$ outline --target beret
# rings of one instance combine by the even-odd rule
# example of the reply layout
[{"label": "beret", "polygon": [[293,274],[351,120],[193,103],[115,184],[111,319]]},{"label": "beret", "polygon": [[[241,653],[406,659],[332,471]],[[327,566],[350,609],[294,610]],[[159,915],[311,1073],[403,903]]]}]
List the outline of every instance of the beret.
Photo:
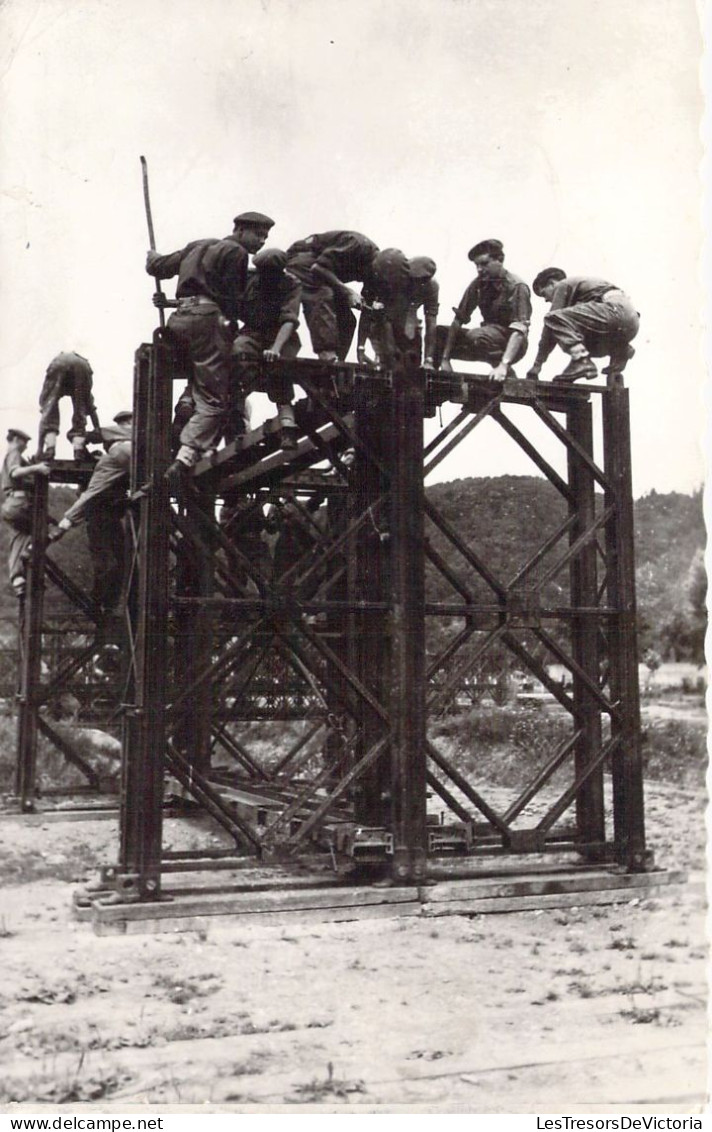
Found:
[{"label": "beret", "polygon": [[268,249],[263,249],[254,255],[253,262],[254,266],[259,270],[284,270],[287,263],[287,256],[286,252],[278,248],[270,248]]},{"label": "beret", "polygon": [[235,226],[246,226],[265,227],[270,228],[274,226],[275,221],[264,214],[257,212],[248,211],[236,216],[233,222]]},{"label": "beret", "polygon": [[409,259],[410,276],[415,279],[430,279],[435,275],[437,268],[435,261],[426,256],[417,256]]},{"label": "beret", "polygon": [[504,256],[504,250],[502,242],[497,239],[492,238],[481,241],[473,246],[468,253],[468,259],[473,260],[478,256],[487,254],[499,257]]},{"label": "beret", "polygon": [[533,281],[532,288],[535,294],[541,297],[543,287],[548,283],[552,281],[559,281],[565,278],[566,274],[562,269],[555,267],[549,267],[539,272]]}]

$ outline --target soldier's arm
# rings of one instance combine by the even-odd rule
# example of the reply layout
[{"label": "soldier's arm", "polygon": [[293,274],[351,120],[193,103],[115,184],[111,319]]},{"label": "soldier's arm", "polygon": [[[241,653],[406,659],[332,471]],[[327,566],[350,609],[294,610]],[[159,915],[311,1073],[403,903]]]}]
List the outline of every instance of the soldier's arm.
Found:
[{"label": "soldier's arm", "polygon": [[461,327],[469,322],[473,312],[479,304],[479,287],[476,279],[467,288],[458,307],[454,309],[454,317],[449,329],[440,367],[445,372],[452,372],[452,367],[450,361],[450,356]]}]

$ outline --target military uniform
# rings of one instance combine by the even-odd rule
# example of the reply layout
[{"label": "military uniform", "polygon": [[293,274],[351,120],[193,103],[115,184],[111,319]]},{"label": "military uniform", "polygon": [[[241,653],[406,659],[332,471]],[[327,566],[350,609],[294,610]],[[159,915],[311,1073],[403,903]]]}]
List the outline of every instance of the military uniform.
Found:
[{"label": "military uniform", "polygon": [[637,334],[639,327],[639,314],[628,296],[614,284],[598,278],[580,277],[566,277],[556,281],[549,313],[544,316],[544,329],[541,336],[534,365],[540,367],[557,344],[566,352],[574,355],[583,348],[592,357],[610,356],[612,372],[618,372],[623,369],[631,353],[630,343]]},{"label": "military uniform", "polygon": [[115,430],[102,430],[107,438],[117,437],[103,456],[98,461],[85,491],[67,511],[60,522],[60,529],[65,530],[86,520],[87,536],[93,569],[93,581],[92,600],[100,612],[109,613],[115,608],[121,595],[125,565],[125,540],[124,517],[126,510],[131,458],[131,441],[128,437],[126,428],[119,427]]},{"label": "military uniform", "polygon": [[[157,279],[178,278],[176,293],[178,308],[170,317],[167,325],[177,344],[190,357],[193,371],[190,391],[195,409],[181,431],[180,439],[186,462],[217,446],[222,436],[228,404],[233,333],[229,321],[238,318],[238,305],[247,281],[248,253],[235,232],[222,239],[204,239],[192,242],[182,249],[167,255],[151,254],[146,270]],[[270,228],[274,222],[263,214],[247,213],[235,218],[236,225]]]},{"label": "military uniform", "polygon": [[232,236],[221,240],[201,240],[190,243],[182,250],[154,259],[149,272],[159,280],[179,275],[176,293],[178,308],[170,317],[167,325],[178,346],[187,352],[193,367],[191,388],[194,410],[181,432],[181,444],[200,453],[217,446],[222,436],[229,388],[229,369],[233,336],[228,322],[237,316],[237,303],[247,280],[248,254]]},{"label": "military uniform", "polygon": [[318,265],[332,273],[344,284],[351,282],[366,282],[369,278],[371,265],[379,249],[369,238],[357,232],[336,230],[312,235],[291,245],[287,250],[287,269],[302,282],[302,306],[315,354],[334,353],[342,360],[346,358],[356,326],[356,320],[343,294],[311,272],[313,266]]},{"label": "military uniform", "polygon": [[242,412],[242,398],[261,387],[277,406],[285,406],[294,399],[293,385],[286,378],[269,373],[269,367],[263,374],[264,385],[260,386],[260,361],[264,351],[271,348],[282,326],[289,324],[292,329],[280,351],[280,356],[288,359],[297,357],[301,344],[296,328],[298,324],[302,287],[298,279],[284,270],[286,254],[276,249],[267,249],[254,257],[255,271],[249,274],[245,290],[238,306],[238,313],[242,326],[233,344],[238,390],[235,402],[235,411],[238,418]]},{"label": "military uniform", "polygon": [[84,450],[87,418],[91,415],[96,416],[96,408],[92,393],[93,371],[87,359],[74,352],[62,352],[51,361],[46,372],[40,396],[39,452],[47,449],[48,455],[53,454],[55,444],[60,425],[59,402],[64,395],[71,397],[73,409],[72,424],[67,435],[77,452]]},{"label": "military uniform", "polygon": [[[29,461],[25,459],[17,448],[11,447],[5,456],[0,475],[0,487],[2,491],[2,518],[10,528],[11,532],[8,556],[8,571],[10,583],[18,593],[24,591],[25,565],[24,556],[29,547],[31,539],[32,505],[32,486],[30,478],[13,475],[18,469],[29,467]],[[15,434],[29,440],[28,435],[13,429]]]},{"label": "military uniform", "polygon": [[[492,261],[484,267],[478,276],[467,288],[455,312],[455,318],[461,325],[455,335],[451,356],[469,361],[485,361],[493,365],[498,364],[513,332],[519,332],[522,340],[510,362],[517,361],[526,354],[528,333],[532,311],[529,287],[519,278],[505,268],[500,262]],[[478,308],[482,316],[482,325],[473,329],[463,329]],[[441,326],[438,330],[438,356],[443,352],[447,330]]]},{"label": "military uniform", "polygon": [[439,309],[439,285],[435,277],[436,265],[429,257],[419,257],[409,260],[397,249],[388,249],[376,255],[373,266],[372,277],[363,288],[362,297],[368,305],[380,304],[382,309],[375,313],[365,308],[361,315],[358,338],[359,352],[364,348],[367,337],[371,339],[381,362],[390,369],[397,352],[405,350],[412,351],[420,361],[422,353],[422,339],[419,312],[422,308],[426,324],[426,352],[432,362],[437,314]]}]

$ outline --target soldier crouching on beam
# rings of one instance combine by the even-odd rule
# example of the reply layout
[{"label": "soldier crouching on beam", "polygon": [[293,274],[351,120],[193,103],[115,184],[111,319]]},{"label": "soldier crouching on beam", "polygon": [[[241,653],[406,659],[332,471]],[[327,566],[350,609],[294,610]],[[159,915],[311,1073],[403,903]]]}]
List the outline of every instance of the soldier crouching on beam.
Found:
[{"label": "soldier crouching on beam", "polygon": [[17,598],[24,597],[26,586],[26,558],[30,547],[32,523],[32,480],[37,475],[50,475],[50,465],[45,461],[30,463],[23,455],[31,437],[23,430],[12,428],[7,432],[8,449],[3,462],[1,474],[2,504],[1,510],[2,518],[12,530],[8,558],[9,581]]},{"label": "soldier crouching on beam", "polygon": [[[468,257],[477,268],[477,277],[467,288],[458,307],[454,309],[455,316],[447,333],[439,368],[442,372],[452,373],[451,357],[472,361],[487,361],[491,366],[490,380],[503,381],[508,377],[516,377],[511,365],[523,357],[527,348],[527,340],[532,311],[529,288],[522,280],[503,267],[504,253],[502,242],[493,238],[479,242],[469,250]],[[477,308],[481,311],[483,321],[481,326],[470,330],[463,328]],[[439,327],[439,338],[444,330]]]},{"label": "soldier crouching on beam", "polygon": [[302,289],[299,280],[286,271],[287,254],[279,249],[262,249],[253,259],[254,272],[249,275],[243,296],[238,303],[238,316],[243,324],[233,344],[234,373],[233,384],[237,386],[237,398],[231,406],[231,415],[236,413],[238,419],[227,429],[238,434],[244,415],[244,397],[254,390],[263,389],[277,406],[282,448],[289,451],[296,447],[297,428],[292,405],[294,394],[293,386],[287,378],[270,372],[270,363],[280,358],[295,358],[301,345],[297,330]]},{"label": "soldier crouching on beam", "polygon": [[634,350],[630,343],[638,332],[640,316],[629,297],[614,284],[598,278],[570,277],[560,268],[550,267],[540,272],[533,281],[533,291],[550,304],[550,311],[544,318],[544,326],[534,363],[528,372],[527,377],[538,379],[542,366],[556,345],[570,355],[571,361],[563,372],[552,380],[556,384],[568,384],[580,379],[591,380],[598,376],[597,367],[591,358],[609,356],[609,365],[602,371],[613,378],[621,375]]},{"label": "soldier crouching on beam", "polygon": [[[149,250],[146,261],[146,272],[159,280],[178,276],[176,295],[179,308],[171,315],[167,325],[178,344],[187,350],[192,366],[191,393],[195,409],[182,430],[178,454],[165,475],[171,484],[177,486],[182,475],[206,452],[217,447],[223,435],[228,404],[233,336],[230,321],[238,317],[238,306],[247,282],[248,255],[258,252],[263,246],[275,221],[261,213],[248,212],[235,216],[233,232],[222,240],[206,239],[195,241],[178,251],[163,256]],[[161,305],[160,297],[153,301]]]},{"label": "soldier crouching on beam", "polygon": [[423,308],[425,327],[425,340],[423,369],[433,372],[439,302],[439,285],[435,278],[436,264],[430,257],[421,256],[409,259],[398,249],[385,249],[377,254],[373,262],[370,279],[364,286],[362,296],[365,305],[360,317],[357,344],[357,358],[360,363],[368,363],[366,352],[366,341],[371,339],[376,355],[376,363],[387,369],[392,368],[398,356],[410,352],[416,364],[421,365],[423,344],[418,311]]}]

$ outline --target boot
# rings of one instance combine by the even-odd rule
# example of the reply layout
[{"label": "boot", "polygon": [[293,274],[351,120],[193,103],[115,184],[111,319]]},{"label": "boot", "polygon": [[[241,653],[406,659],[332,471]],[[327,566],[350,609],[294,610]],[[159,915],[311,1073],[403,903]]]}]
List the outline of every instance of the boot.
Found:
[{"label": "boot", "polygon": [[176,458],[166,471],[163,477],[173,493],[187,486],[188,481],[188,473],[196,462],[199,454],[193,449],[185,445],[181,445]]},{"label": "boot", "polygon": [[560,384],[570,384],[579,379],[592,380],[596,379],[598,376],[597,368],[587,352],[572,357],[569,364],[561,374],[553,379],[553,383]]},{"label": "boot", "polygon": [[58,434],[55,432],[47,432],[44,437],[40,446],[40,450],[38,454],[38,459],[50,461],[55,459],[56,447],[56,443]]},{"label": "boot", "polygon": [[86,437],[82,435],[80,436],[74,436],[72,439],[73,457],[76,462],[86,462],[87,458],[86,441]]},{"label": "boot", "polygon": [[293,407],[289,402],[285,404],[278,404],[278,419],[281,431],[281,446],[283,450],[290,451],[296,449],[297,445],[297,439],[298,427],[295,421]]},{"label": "boot", "polygon": [[607,375],[621,375],[626,367],[628,361],[632,359],[635,354],[635,350],[629,343],[622,351],[611,355],[609,359],[609,364],[603,368],[602,372]]}]

